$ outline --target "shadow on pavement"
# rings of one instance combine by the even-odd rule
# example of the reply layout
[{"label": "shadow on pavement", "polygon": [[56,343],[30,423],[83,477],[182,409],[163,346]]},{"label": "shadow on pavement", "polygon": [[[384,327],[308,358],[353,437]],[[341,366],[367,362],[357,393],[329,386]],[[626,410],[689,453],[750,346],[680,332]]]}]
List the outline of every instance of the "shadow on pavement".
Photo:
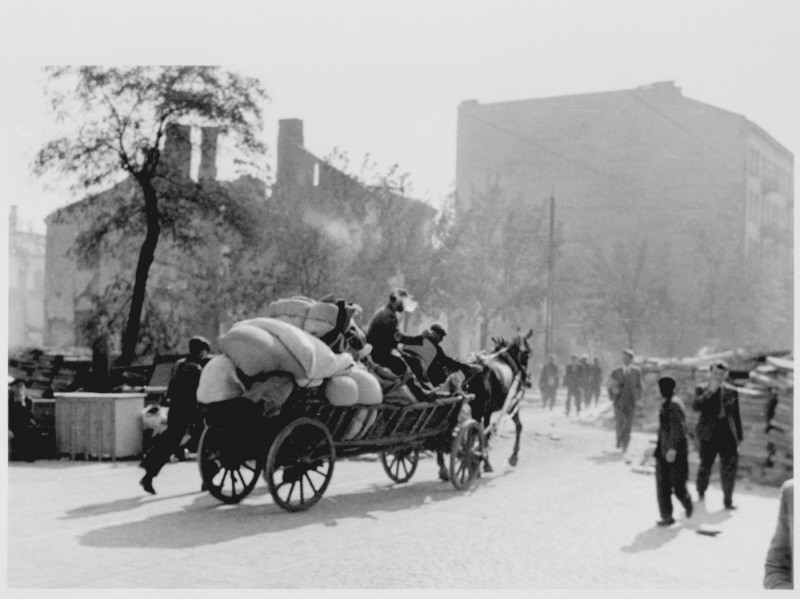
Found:
[{"label": "shadow on pavement", "polygon": [[[144,520],[99,528],[82,535],[79,540],[82,545],[107,548],[118,547],[184,548],[211,545],[249,536],[275,533],[311,525],[337,526],[339,520],[349,518],[375,518],[372,512],[404,511],[421,507],[425,504],[444,501],[474,492],[483,485],[491,483],[493,477],[477,479],[466,491],[458,491],[448,483],[434,481],[408,485],[375,485],[369,490],[356,493],[325,496],[307,512],[287,513],[270,501],[267,505],[225,505],[205,493],[180,511],[157,515]],[[140,504],[139,499],[129,499],[78,509],[88,516],[94,510],[128,509]],[[254,490],[250,498],[269,493],[264,485]]]},{"label": "shadow on pavement", "polygon": [[638,534],[634,540],[630,545],[621,547],[621,551],[625,553],[634,553],[647,550],[654,550],[675,539],[680,532],[681,527],[674,525],[668,528],[663,528],[656,526],[643,532]]},{"label": "shadow on pavement", "polygon": [[88,517],[101,515],[133,509],[148,504],[158,501],[171,500],[176,498],[199,494],[201,491],[186,493],[177,495],[161,496],[156,497],[139,495],[139,496],[115,500],[113,501],[84,506],[69,511],[60,519],[70,519]]},{"label": "shadow on pavement", "polygon": [[624,457],[622,453],[618,451],[614,453],[604,453],[600,455],[587,457],[586,459],[593,462],[597,464],[603,464],[613,462],[622,462]]}]

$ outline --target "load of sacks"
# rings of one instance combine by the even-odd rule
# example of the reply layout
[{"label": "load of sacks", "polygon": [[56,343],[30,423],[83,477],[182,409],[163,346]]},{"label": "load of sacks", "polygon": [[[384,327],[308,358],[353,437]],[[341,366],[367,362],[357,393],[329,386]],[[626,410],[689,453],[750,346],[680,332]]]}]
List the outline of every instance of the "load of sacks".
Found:
[{"label": "load of sacks", "polygon": [[288,399],[295,387],[322,387],[323,394],[332,405],[343,406],[380,404],[383,399],[380,383],[374,375],[347,353],[337,354],[315,336],[280,318],[259,317],[238,322],[217,341],[223,353],[213,357],[203,369],[198,387],[197,396],[200,403],[211,403],[244,396],[254,401],[264,401],[266,411],[278,408]]}]

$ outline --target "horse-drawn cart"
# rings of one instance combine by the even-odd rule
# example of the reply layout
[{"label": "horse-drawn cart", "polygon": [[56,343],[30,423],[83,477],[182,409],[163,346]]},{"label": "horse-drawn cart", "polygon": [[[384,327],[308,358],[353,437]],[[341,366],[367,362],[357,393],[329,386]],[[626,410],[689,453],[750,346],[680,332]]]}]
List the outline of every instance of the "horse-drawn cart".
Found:
[{"label": "horse-drawn cart", "polygon": [[207,426],[200,443],[198,460],[204,487],[216,498],[226,503],[237,503],[251,492],[262,474],[275,502],[287,511],[303,511],[314,505],[324,494],[330,482],[336,460],[371,453],[379,453],[384,470],[393,481],[400,483],[409,481],[416,470],[421,450],[449,453],[449,479],[457,489],[466,488],[479,473],[484,450],[483,426],[465,415],[463,408],[473,397],[462,394],[403,406],[390,404],[339,406],[332,405],[315,389],[296,389],[277,414],[267,416],[259,412],[258,405],[244,398],[232,404],[222,415],[207,414]]}]

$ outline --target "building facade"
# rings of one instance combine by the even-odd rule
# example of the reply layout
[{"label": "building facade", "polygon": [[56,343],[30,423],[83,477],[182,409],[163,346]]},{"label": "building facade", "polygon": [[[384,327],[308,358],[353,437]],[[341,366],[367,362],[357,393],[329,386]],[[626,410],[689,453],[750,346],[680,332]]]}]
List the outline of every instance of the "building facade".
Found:
[{"label": "building facade", "polygon": [[[660,82],[629,90],[483,104],[471,99],[459,105],[456,185],[458,210],[465,210],[491,184],[500,185],[506,192],[532,202],[544,202],[555,196],[555,212],[562,243],[557,269],[580,278],[597,255],[613,256],[613,247],[620,242],[647,244],[650,269],[664,269],[673,297],[698,299],[687,304],[687,312],[705,310],[698,289],[711,278],[729,270],[731,282],[744,263],[754,272],[770,272],[753,285],[751,292],[762,300],[741,306],[742,314],[733,316],[734,320],[751,319],[757,323],[745,332],[719,333],[723,343],[792,345],[793,207],[793,154],[765,131],[741,115],[685,97],[672,82]],[[561,328],[565,347],[586,346],[579,338],[580,308],[565,310],[563,306],[580,293],[572,280],[559,280],[554,303],[562,308],[553,325]],[[670,349],[683,352],[695,350],[702,336],[713,335],[713,330],[698,330],[696,336],[688,332]],[[722,314],[708,316],[709,329],[722,328]],[[643,350],[664,351],[653,338]]]},{"label": "building facade", "polygon": [[[78,262],[74,252],[74,243],[86,229],[88,220],[107,214],[118,206],[139,202],[140,187],[129,177],[107,190],[53,212],[47,217],[45,303],[45,342],[51,346],[91,346],[92,340],[87,330],[89,320],[96,317],[96,301],[109,287],[131,285],[142,240],[142,235],[123,236],[117,233],[110,234],[104,243],[115,246],[115,252],[102,252],[99,258],[89,263]],[[221,264],[222,247],[214,235],[209,234],[199,256],[189,256],[162,235],[149,273],[145,313],[160,314],[159,318],[187,322],[187,334],[199,334],[213,340],[220,334],[221,316],[215,308],[197,300],[190,287],[190,282],[198,278],[197,265]],[[201,128],[199,144],[192,144],[191,127],[172,123],[167,128],[163,151],[163,161],[178,180],[216,180],[216,128]],[[123,307],[118,314],[109,314],[103,317],[119,330],[128,316]],[[121,339],[115,335],[109,338],[111,353],[119,352]],[[175,339],[173,350],[185,350],[185,339]],[[234,186],[238,182],[223,183]]]},{"label": "building facade", "polygon": [[44,314],[45,286],[45,235],[34,232],[30,224],[23,223],[18,219],[16,206],[11,206],[9,216],[9,249],[8,348],[12,350],[17,348],[42,347],[44,342],[45,324]]}]

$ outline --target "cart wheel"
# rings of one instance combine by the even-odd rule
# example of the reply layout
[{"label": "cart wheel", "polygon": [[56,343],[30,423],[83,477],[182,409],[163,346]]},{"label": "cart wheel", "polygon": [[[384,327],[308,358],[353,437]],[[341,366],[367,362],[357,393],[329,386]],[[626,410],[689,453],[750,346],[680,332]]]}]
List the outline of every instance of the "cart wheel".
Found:
[{"label": "cart wheel", "polygon": [[212,496],[225,503],[235,504],[248,495],[256,485],[262,466],[256,452],[247,446],[242,437],[220,428],[206,427],[199,442],[198,461],[201,476],[204,486]]},{"label": "cart wheel", "polygon": [[269,450],[264,474],[271,494],[276,503],[285,510],[293,512],[307,510],[322,497],[332,477],[335,455],[333,440],[327,428],[319,422],[310,418],[303,417],[293,421],[280,431]]},{"label": "cart wheel", "polygon": [[414,473],[417,467],[419,459],[419,448],[407,448],[391,452],[381,452],[380,456],[383,467],[389,478],[398,483],[404,483],[410,480]]},{"label": "cart wheel", "polygon": [[450,479],[454,487],[460,490],[469,486],[474,478],[478,475],[484,449],[484,439],[482,427],[476,420],[468,420],[461,427],[451,446],[450,457]]}]

